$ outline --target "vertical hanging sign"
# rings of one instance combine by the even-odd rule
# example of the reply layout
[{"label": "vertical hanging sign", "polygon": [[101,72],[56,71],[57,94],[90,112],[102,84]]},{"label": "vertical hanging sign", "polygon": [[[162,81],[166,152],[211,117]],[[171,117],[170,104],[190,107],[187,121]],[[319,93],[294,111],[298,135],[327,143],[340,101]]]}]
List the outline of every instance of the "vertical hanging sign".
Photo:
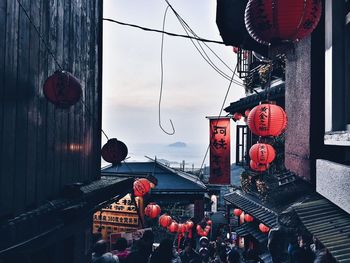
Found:
[{"label": "vertical hanging sign", "polygon": [[209,117],[210,125],[210,171],[209,184],[230,184],[231,163],[230,160],[230,118],[226,117],[220,117],[219,119],[216,117]]}]

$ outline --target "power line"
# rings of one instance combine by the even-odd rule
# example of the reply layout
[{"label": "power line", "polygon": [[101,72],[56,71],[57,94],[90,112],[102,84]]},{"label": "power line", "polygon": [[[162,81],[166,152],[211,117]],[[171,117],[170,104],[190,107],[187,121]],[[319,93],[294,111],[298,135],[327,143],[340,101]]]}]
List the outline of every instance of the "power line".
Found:
[{"label": "power line", "polygon": [[163,30],[159,30],[145,27],[133,24],[123,22],[108,18],[103,18],[104,21],[107,21],[118,24],[132,27],[144,30],[145,31],[155,32],[165,34],[170,36],[179,37],[190,39],[194,39],[202,42],[206,42],[210,43],[221,44],[225,45],[225,43],[221,41],[212,40],[198,37],[194,37],[186,35],[179,34],[168,32]]}]

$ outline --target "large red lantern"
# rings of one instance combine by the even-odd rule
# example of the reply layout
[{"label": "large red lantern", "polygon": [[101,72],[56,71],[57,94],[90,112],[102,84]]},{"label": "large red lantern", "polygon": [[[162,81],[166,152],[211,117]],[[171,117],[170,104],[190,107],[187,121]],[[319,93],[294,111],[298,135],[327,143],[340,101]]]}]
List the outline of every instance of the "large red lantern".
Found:
[{"label": "large red lantern", "polygon": [[253,108],[248,115],[248,119],[247,124],[252,132],[256,135],[261,136],[277,136],[281,134],[285,130],[287,123],[287,117],[285,112],[280,106],[273,104],[267,103],[263,103]]},{"label": "large red lantern", "polygon": [[146,194],[150,191],[150,183],[147,179],[143,178],[142,178],[134,181],[133,185],[134,195],[140,197],[144,196]]},{"label": "large red lantern", "polygon": [[240,216],[241,215],[243,211],[240,209],[237,208],[233,210],[233,214],[236,216]]},{"label": "large red lantern", "polygon": [[265,225],[261,223],[260,222],[259,227],[260,231],[264,233],[268,233],[270,229],[270,228]]},{"label": "large red lantern", "polygon": [[292,42],[297,41],[310,35],[317,25],[320,19],[322,11],[322,7],[321,0],[294,0],[290,1],[286,0],[249,0],[245,12],[245,23],[247,30],[253,39],[260,43],[267,45],[270,44],[278,44],[284,42]]},{"label": "large red lantern", "polygon": [[263,172],[265,171],[269,168],[269,164],[261,164],[257,163],[252,160],[250,162],[250,168],[255,171],[259,172]]},{"label": "large red lantern", "polygon": [[162,214],[164,215],[160,216],[159,221],[159,225],[165,228],[169,226],[172,222],[172,218],[168,215],[166,214]]},{"label": "large red lantern", "polygon": [[245,214],[244,217],[244,221],[247,222],[252,222],[254,219],[251,215],[247,214]]},{"label": "large red lantern", "polygon": [[237,112],[233,114],[233,119],[236,121],[240,120],[242,118],[242,114]]},{"label": "large red lantern", "polygon": [[105,161],[113,164],[117,164],[124,160],[125,160],[126,157],[128,153],[128,149],[126,145],[122,142],[116,139],[117,138],[113,138],[108,140],[106,144],[102,147],[101,152],[102,157]]},{"label": "large red lantern", "polygon": [[147,205],[145,209],[145,215],[153,219],[155,218],[160,214],[161,210],[159,206],[160,205],[158,205],[154,203],[151,203]]},{"label": "large red lantern", "polygon": [[168,226],[168,228],[169,232],[174,233],[178,232],[178,223],[174,221]]},{"label": "large red lantern", "polygon": [[271,145],[262,143],[257,143],[252,146],[249,151],[249,155],[251,160],[258,164],[268,164],[272,162],[275,158],[276,154],[274,149]]},{"label": "large red lantern", "polygon": [[73,105],[79,101],[82,95],[82,87],[78,79],[74,77],[71,73],[64,71],[57,71],[47,79],[44,84],[43,92],[47,100],[54,104],[60,108],[67,108]]}]

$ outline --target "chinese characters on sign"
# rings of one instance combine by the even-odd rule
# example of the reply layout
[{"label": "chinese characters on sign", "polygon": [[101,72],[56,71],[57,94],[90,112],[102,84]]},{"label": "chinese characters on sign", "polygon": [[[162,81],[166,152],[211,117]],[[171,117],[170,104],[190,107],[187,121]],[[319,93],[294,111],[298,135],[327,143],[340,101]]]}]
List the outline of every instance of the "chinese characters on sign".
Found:
[{"label": "chinese characters on sign", "polygon": [[94,229],[93,230],[94,233],[101,232],[104,239],[108,240],[108,238],[111,233],[116,233],[128,231],[134,231],[138,229],[139,225],[139,220],[136,208],[131,199],[131,196],[128,194],[118,201],[107,206],[100,211],[94,213],[93,218]]},{"label": "chinese characters on sign", "polygon": [[210,173],[209,184],[230,184],[230,172],[231,168],[230,159],[230,118],[222,118],[218,119],[212,118],[214,119],[210,119]]}]

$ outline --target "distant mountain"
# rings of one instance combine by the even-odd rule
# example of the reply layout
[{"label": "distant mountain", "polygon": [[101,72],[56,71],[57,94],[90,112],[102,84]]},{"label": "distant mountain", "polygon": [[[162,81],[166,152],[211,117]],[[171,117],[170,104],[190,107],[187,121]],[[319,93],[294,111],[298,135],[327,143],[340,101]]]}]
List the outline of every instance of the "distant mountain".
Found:
[{"label": "distant mountain", "polygon": [[177,142],[167,145],[170,147],[177,147],[182,148],[187,147],[187,144],[183,142]]}]

